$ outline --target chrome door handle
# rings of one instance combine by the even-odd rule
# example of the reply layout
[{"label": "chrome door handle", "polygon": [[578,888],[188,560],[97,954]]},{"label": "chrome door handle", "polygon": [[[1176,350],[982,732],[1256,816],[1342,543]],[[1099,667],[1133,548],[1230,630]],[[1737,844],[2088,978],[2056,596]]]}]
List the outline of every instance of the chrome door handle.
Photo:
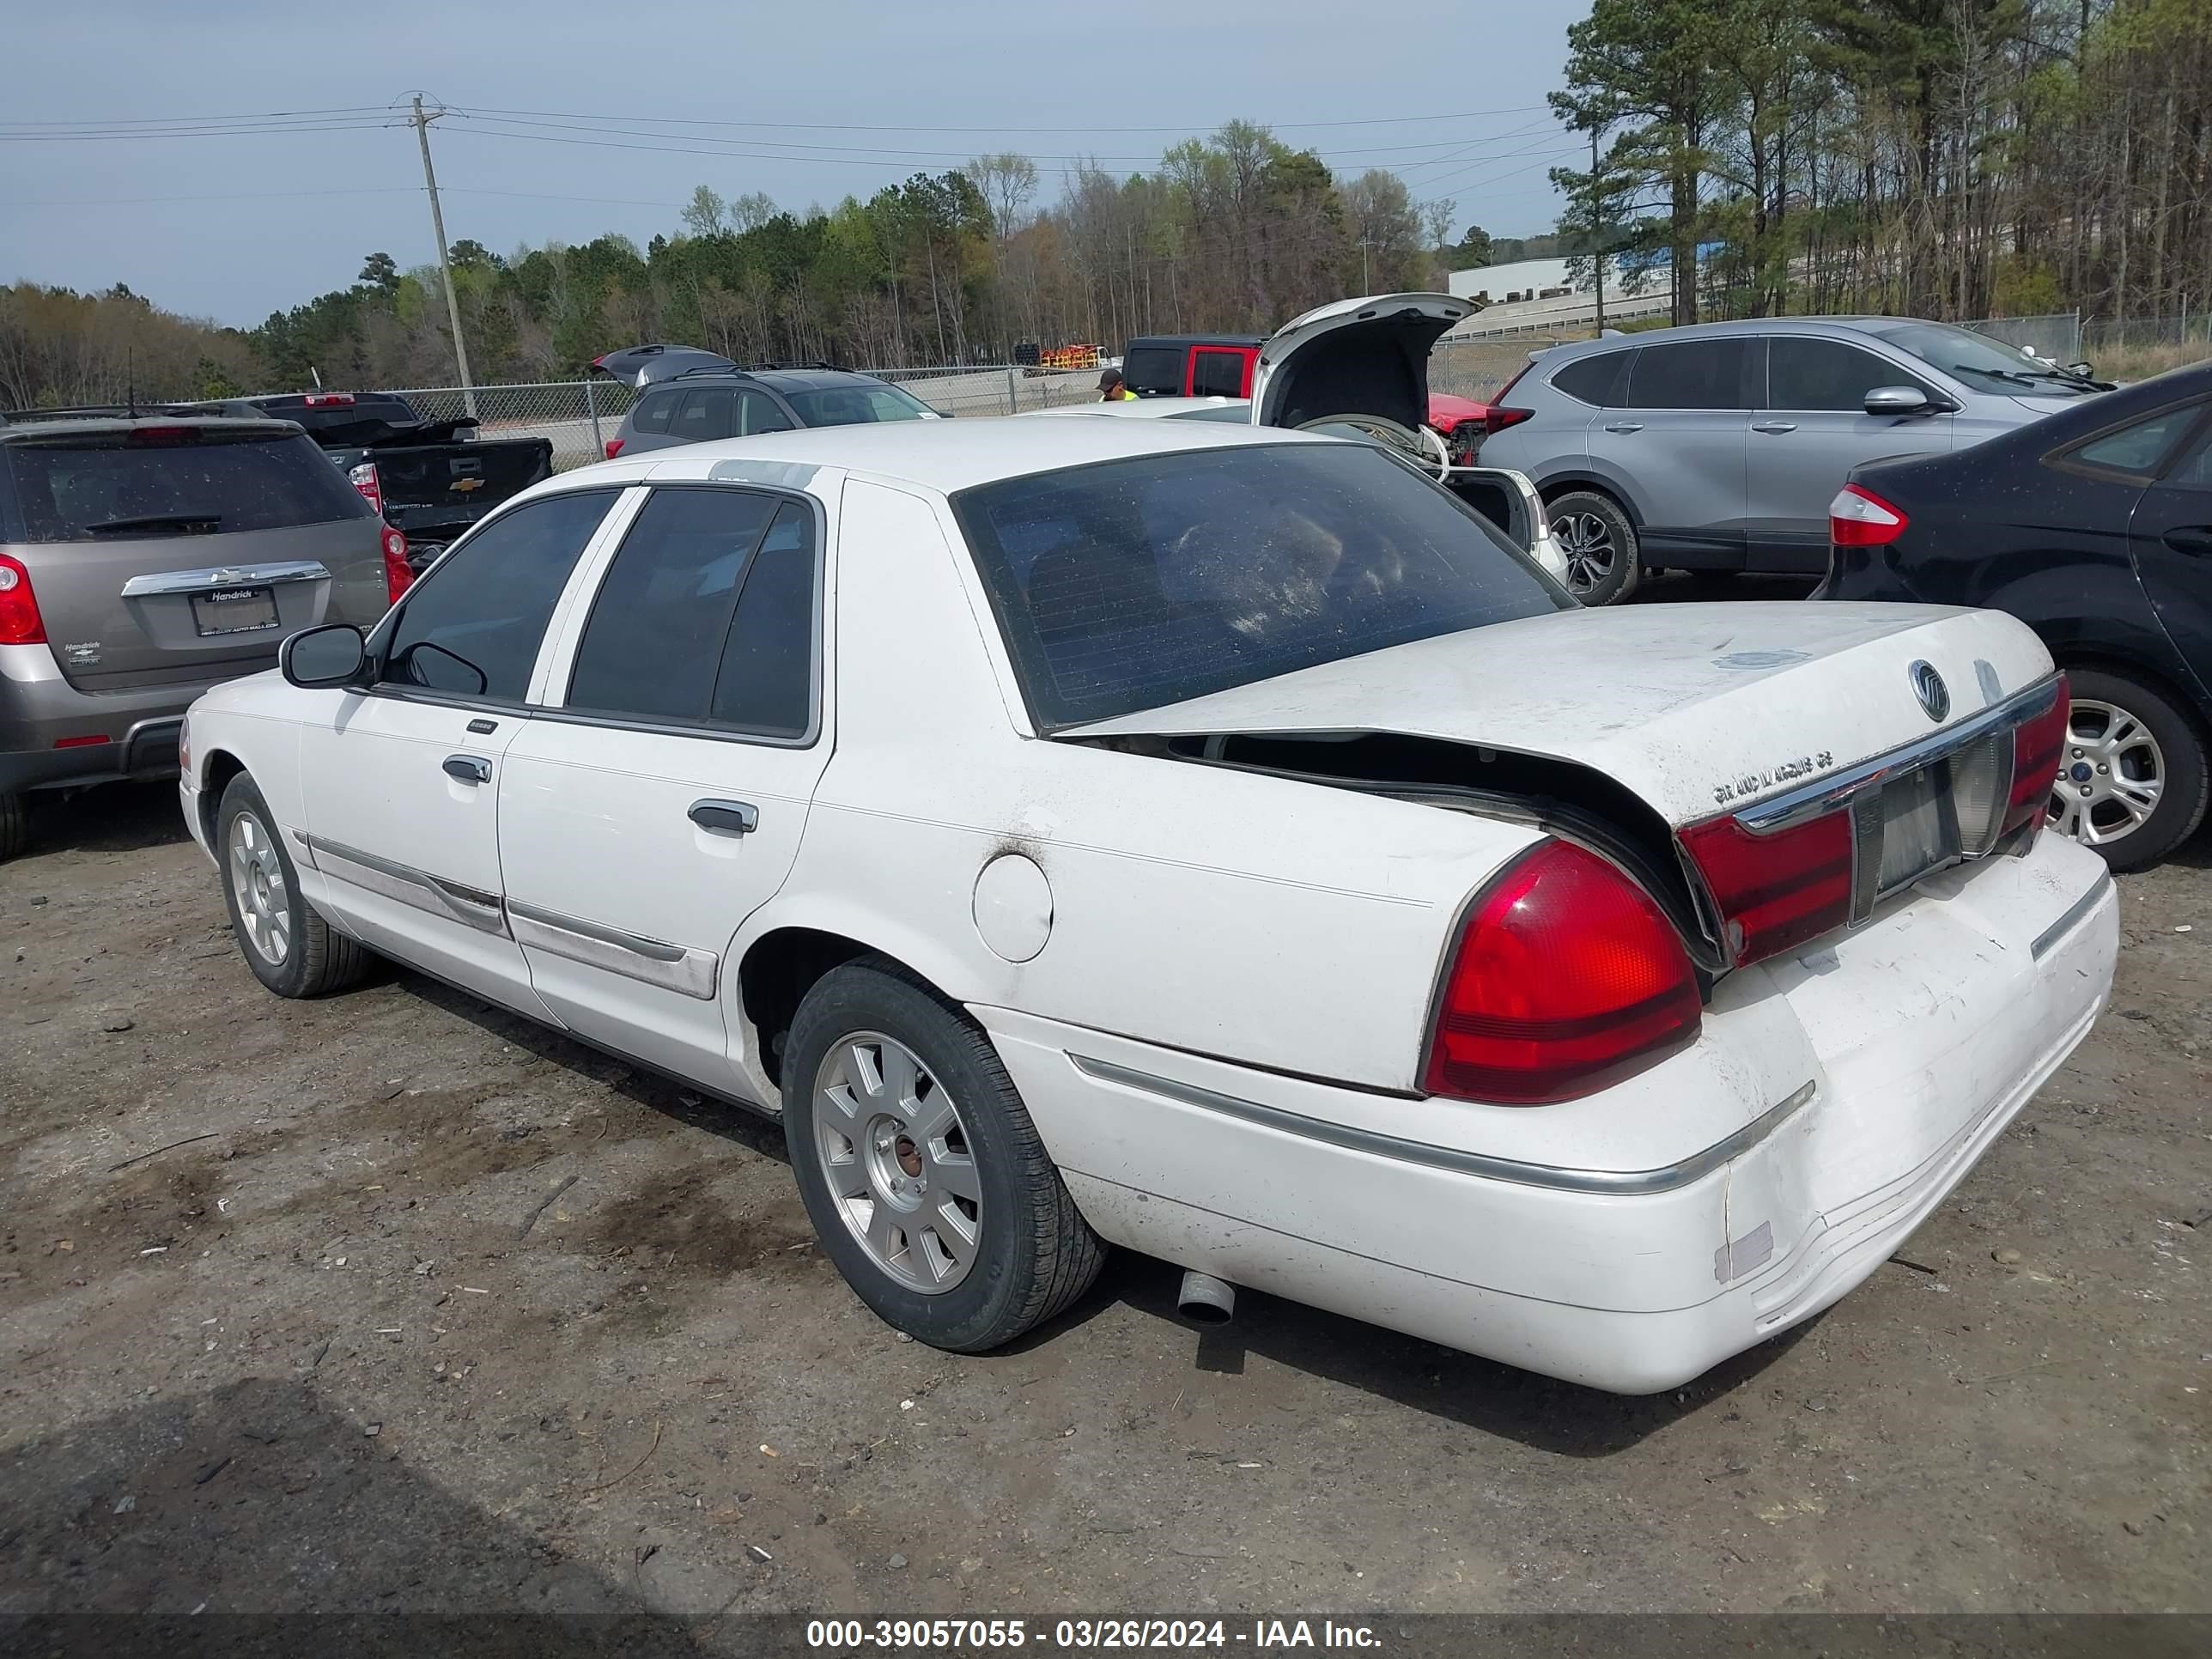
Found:
[{"label": "chrome door handle", "polygon": [[688,817],[701,828],[741,836],[753,832],[757,827],[759,813],[757,807],[748,803],[726,799],[706,799],[694,802],[688,811]]},{"label": "chrome door handle", "polygon": [[489,782],[493,773],[490,762],[482,757],[463,754],[447,757],[442,764],[442,769],[449,775],[461,781],[475,785],[480,785]]},{"label": "chrome door handle", "polygon": [[1785,434],[1797,429],[1797,423],[1777,421],[1756,422],[1752,425],[1750,430],[1765,434]]},{"label": "chrome door handle", "polygon": [[1621,434],[1632,434],[1644,430],[1644,422],[1620,422],[1607,424],[1604,429],[1610,433]]}]

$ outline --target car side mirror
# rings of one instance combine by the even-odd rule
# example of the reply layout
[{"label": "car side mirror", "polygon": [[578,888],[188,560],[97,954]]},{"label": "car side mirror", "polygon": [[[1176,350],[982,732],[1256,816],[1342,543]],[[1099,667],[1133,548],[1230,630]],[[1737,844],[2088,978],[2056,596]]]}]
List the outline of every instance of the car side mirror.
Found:
[{"label": "car side mirror", "polygon": [[1933,407],[1926,393],[1917,387],[1901,386],[1876,387],[1865,394],[1864,409],[1869,416],[1913,416],[1932,412]]},{"label": "car side mirror", "polygon": [[280,644],[277,664],[286,681],[297,687],[314,689],[350,684],[359,678],[366,660],[365,640],[359,628],[338,623],[309,629],[289,636]]}]

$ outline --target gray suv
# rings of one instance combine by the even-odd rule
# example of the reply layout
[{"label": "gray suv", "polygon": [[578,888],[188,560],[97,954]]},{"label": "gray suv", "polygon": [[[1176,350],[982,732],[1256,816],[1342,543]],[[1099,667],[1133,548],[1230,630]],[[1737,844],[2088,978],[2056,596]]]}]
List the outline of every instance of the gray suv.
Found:
[{"label": "gray suv", "polygon": [[19,853],[27,842],[27,793],[176,773],[180,724],[189,704],[210,685],[274,665],[277,644],[287,634],[327,621],[374,623],[407,578],[404,541],[295,422],[162,411],[24,411],[0,416],[0,859]]},{"label": "gray suv", "polygon": [[607,459],[691,443],[803,428],[942,418],[938,412],[896,386],[869,375],[829,368],[746,370],[709,365],[648,384],[605,448]]},{"label": "gray suv", "polygon": [[1630,593],[1642,571],[1665,568],[1817,573],[1827,567],[1829,505],[1854,467],[1879,459],[1961,449],[2109,389],[2080,368],[2061,368],[1960,327],[1904,318],[1774,318],[1617,335],[1543,350],[1494,399],[1479,453],[1482,465],[1525,472],[1542,493],[1570,564],[1570,586],[1586,604],[1605,604]]}]

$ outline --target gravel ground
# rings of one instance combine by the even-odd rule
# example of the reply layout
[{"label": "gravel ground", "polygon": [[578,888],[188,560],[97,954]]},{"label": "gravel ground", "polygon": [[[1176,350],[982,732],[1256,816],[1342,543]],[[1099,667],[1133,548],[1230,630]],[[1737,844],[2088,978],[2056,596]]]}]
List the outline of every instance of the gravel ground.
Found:
[{"label": "gravel ground", "polygon": [[0,875],[0,1615],[54,1610],[665,1611],[708,1621],[766,1609],[879,1613],[1545,1610],[2211,1610],[2212,1124],[2205,1109],[2212,915],[2207,843],[2124,886],[2125,945],[2113,1011],[1958,1192],[1876,1278],[1826,1316],[1670,1395],[1632,1401],[1587,1392],[1248,1292],[1235,1326],[1202,1335],[1176,1321],[1170,1268],[1122,1256],[1073,1313],[1006,1353],[960,1359],[896,1338],[861,1308],[812,1246],[776,1132],[398,969],[334,1000],[293,1005],[267,996],[236,957],[210,867],[158,787],[45,805],[33,850]]}]

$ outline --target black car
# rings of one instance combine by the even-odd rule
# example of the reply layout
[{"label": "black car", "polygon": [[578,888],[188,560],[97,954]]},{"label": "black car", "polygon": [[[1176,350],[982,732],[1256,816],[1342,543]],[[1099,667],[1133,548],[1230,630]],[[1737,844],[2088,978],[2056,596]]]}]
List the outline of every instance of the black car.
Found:
[{"label": "black car", "polygon": [[2204,363],[2125,387],[1957,453],[1873,463],[1856,470],[1832,507],[1830,569],[1815,599],[1897,600],[1992,607],[2015,615],[2037,630],[2070,681],[2073,715],[2051,811],[2056,825],[2099,850],[2117,870],[2138,869],[2166,855],[2196,830],[2207,809],[2207,730],[2212,730],[2212,365]]}]

